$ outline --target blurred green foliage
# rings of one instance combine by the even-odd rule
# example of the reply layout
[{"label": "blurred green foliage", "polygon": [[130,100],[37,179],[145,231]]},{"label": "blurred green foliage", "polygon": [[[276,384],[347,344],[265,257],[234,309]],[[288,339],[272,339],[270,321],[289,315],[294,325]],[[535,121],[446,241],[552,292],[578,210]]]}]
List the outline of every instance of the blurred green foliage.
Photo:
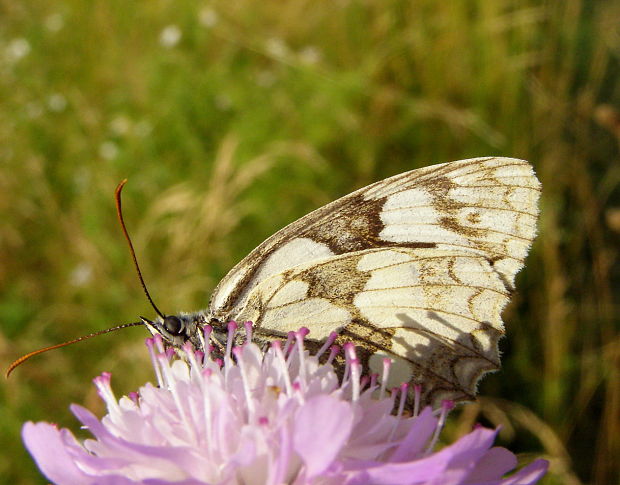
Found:
[{"label": "blurred green foliage", "polygon": [[[544,186],[540,232],[512,305],[506,310],[507,338],[502,341],[504,370],[483,380],[480,403],[463,407],[448,431],[457,434],[477,420],[503,426],[502,441],[516,452],[546,456],[553,464],[545,484],[617,483],[620,451],[620,339],[618,335],[618,236],[620,232],[619,88],[620,6],[617,1],[515,0],[438,2],[431,0],[253,1],[219,2],[36,0],[0,3],[0,351],[2,366],[25,352],[146,315],[151,311],[141,292],[115,217],[113,189],[126,176],[125,213],[151,293],[166,312],[204,308],[215,284],[235,262],[274,231],[312,209],[367,183],[427,164],[484,155],[504,155],[532,160]],[[111,371],[119,396],[151,378],[144,345],[145,330],[132,329],[42,356],[22,367],[0,387],[0,477],[12,484],[45,483],[20,443],[19,430],[25,420],[47,420],[77,429],[67,405],[73,401],[104,413],[90,380],[104,370]]]}]

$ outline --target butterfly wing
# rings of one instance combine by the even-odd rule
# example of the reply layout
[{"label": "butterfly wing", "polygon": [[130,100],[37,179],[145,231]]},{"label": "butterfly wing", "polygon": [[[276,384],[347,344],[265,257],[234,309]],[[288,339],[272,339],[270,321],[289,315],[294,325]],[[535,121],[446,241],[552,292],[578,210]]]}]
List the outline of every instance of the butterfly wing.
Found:
[{"label": "butterfly wing", "polygon": [[500,314],[509,298],[509,291],[487,258],[459,249],[417,248],[391,248],[362,250],[303,264],[269,277],[254,288],[237,318],[254,321],[256,334],[271,338],[285,337],[290,330],[305,326],[311,330],[309,338],[320,342],[336,329],[342,341],[355,341],[364,361],[375,372],[381,372],[383,358],[390,357],[393,361],[389,386],[412,380],[422,383],[426,402],[436,402],[449,398],[455,400],[473,398],[476,382],[483,373],[499,368],[498,340],[504,332]]},{"label": "butterfly wing", "polygon": [[282,229],[262,243],[228,273],[214,291],[209,308],[211,315],[222,321],[233,318],[241,312],[251,291],[265,279],[298,265],[357,251],[390,247],[458,249],[475,253],[488,260],[508,287],[512,287],[516,273],[521,269],[536,230],[537,208],[540,186],[528,162],[515,159],[490,157],[465,160],[430,166],[391,177],[356,191],[312,212]]},{"label": "butterfly wing", "polygon": [[354,340],[362,350],[364,360],[377,372],[385,356],[395,360],[390,380],[395,384],[413,379],[423,384],[426,402],[436,403],[441,399],[465,399],[473,397],[479,376],[500,366],[497,343],[503,332],[501,313],[513,288],[515,275],[522,267],[536,230],[540,184],[526,161],[504,158],[479,158],[436,165],[400,174],[360,189],[297,220],[266,240],[229,272],[216,289],[210,305],[210,315],[220,320],[253,320],[258,335],[280,337],[304,325],[312,330],[309,337],[319,341],[337,329],[343,340]]}]

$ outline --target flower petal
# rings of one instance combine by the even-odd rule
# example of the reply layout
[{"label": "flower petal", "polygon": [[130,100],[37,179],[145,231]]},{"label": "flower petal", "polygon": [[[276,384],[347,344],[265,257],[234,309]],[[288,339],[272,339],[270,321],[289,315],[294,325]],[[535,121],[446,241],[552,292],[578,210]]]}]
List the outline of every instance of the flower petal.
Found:
[{"label": "flower petal", "polygon": [[404,463],[390,463],[369,468],[365,472],[369,479],[369,483],[385,485],[410,485],[419,483],[438,484],[446,485],[463,483],[480,458],[485,455],[492,443],[497,431],[481,428],[465,436],[454,444],[424,458],[415,461]]},{"label": "flower petal", "polygon": [[72,405],[71,409],[74,414],[91,433],[96,437],[97,441],[87,440],[85,444],[94,454],[85,453],[80,461],[94,470],[116,470],[120,473],[128,467],[133,467],[142,479],[159,476],[168,476],[176,480],[193,475],[201,475],[201,460],[195,456],[189,446],[151,446],[133,442],[114,436],[94,415],[84,408],[78,405]]},{"label": "flower petal", "polygon": [[328,395],[319,395],[307,401],[297,412],[295,418],[295,425],[293,433],[293,446],[302,458],[306,466],[307,477],[311,478],[323,473],[336,458],[346,442],[349,438],[353,425],[353,415],[350,404]]},{"label": "flower petal", "polygon": [[473,468],[476,463],[484,456],[492,445],[498,430],[494,430],[483,428],[478,428],[466,435],[453,444],[440,450],[437,454],[449,454],[454,457],[450,462],[450,468],[460,468],[464,467]]},{"label": "flower petal", "polygon": [[93,476],[79,469],[75,462],[89,456],[79,444],[71,433],[66,430],[59,431],[55,426],[44,422],[38,423],[26,422],[22,429],[22,439],[44,475],[53,482],[61,484],[69,483],[73,485],[133,485],[137,483],[123,476],[114,474]]},{"label": "flower petal", "polygon": [[478,460],[474,469],[467,477],[466,484],[473,484],[495,480],[501,477],[517,466],[517,460],[514,454],[502,447],[494,447],[489,450],[480,460]]},{"label": "flower petal", "polygon": [[[353,485],[371,483],[375,485],[409,485],[430,483],[434,480],[442,480],[451,458],[450,454],[441,454],[438,453],[429,455],[427,458],[405,463],[389,463],[372,467],[364,467],[362,463],[358,464],[359,472],[349,473],[350,479],[345,483]],[[444,481],[446,482],[436,482],[447,484],[452,482]]]},{"label": "flower petal", "polygon": [[27,422],[22,429],[22,438],[28,450],[45,476],[53,482],[62,483],[70,483],[78,485],[93,483],[93,479],[78,469],[68,452],[61,438],[60,431],[50,423],[42,422],[37,423]]},{"label": "flower petal", "polygon": [[549,465],[549,461],[542,459],[538,459],[523,468],[513,475],[502,482],[502,485],[533,485],[547,472]]},{"label": "flower petal", "polygon": [[415,419],[408,433],[399,446],[390,457],[389,461],[394,462],[400,462],[410,460],[417,456],[423,449],[430,439],[437,426],[438,420],[433,415],[431,407],[426,407]]}]

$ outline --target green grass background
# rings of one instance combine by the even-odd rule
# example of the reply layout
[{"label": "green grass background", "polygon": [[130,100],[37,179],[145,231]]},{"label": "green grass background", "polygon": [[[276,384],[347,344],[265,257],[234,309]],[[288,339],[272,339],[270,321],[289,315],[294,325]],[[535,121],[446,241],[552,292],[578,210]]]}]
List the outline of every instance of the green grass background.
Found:
[{"label": "green grass background", "polygon": [[[540,230],[511,306],[504,312],[508,335],[502,342],[504,369],[482,381],[480,403],[462,407],[445,434],[447,438],[466,431],[474,421],[503,426],[500,441],[526,460],[543,455],[552,462],[546,484],[617,484],[620,447],[620,339],[618,335],[620,131],[620,4],[616,1],[416,0],[259,1],[212,2],[201,1],[33,0],[26,2],[0,1],[0,355],[2,367],[23,353],[153,313],[142,294],[116,220],[112,191],[122,178],[129,178],[124,194],[125,216],[155,302],[167,313],[204,308],[216,283],[234,263],[274,231],[305,213],[356,188],[399,172],[439,162],[491,154],[531,159],[544,186]],[[25,420],[47,420],[78,430],[68,406],[72,401],[104,413],[90,380],[103,371],[111,371],[118,395],[135,389],[152,377],[143,342],[146,332],[137,327],[33,359],[0,385],[0,478],[6,484],[46,483],[20,443],[19,430]]]}]

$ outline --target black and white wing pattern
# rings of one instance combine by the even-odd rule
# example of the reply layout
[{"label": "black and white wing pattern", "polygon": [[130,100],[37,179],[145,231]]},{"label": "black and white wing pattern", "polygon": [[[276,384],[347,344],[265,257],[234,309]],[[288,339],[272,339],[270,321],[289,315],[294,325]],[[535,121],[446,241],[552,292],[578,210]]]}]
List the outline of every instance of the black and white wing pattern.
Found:
[{"label": "black and white wing pattern", "polygon": [[373,371],[379,371],[385,356],[394,359],[389,386],[411,381],[422,384],[425,401],[436,403],[442,399],[473,399],[479,377],[500,367],[497,343],[504,332],[501,313],[513,290],[515,274],[521,269],[536,231],[540,185],[528,161],[496,157],[471,159],[436,165],[400,174],[353,192],[297,220],[266,240],[231,270],[214,291],[208,313],[211,318],[224,322],[231,319],[254,321],[257,335],[276,339],[304,325],[310,329],[309,339],[323,340],[335,329],[343,341],[352,340],[361,348],[364,359]]}]

